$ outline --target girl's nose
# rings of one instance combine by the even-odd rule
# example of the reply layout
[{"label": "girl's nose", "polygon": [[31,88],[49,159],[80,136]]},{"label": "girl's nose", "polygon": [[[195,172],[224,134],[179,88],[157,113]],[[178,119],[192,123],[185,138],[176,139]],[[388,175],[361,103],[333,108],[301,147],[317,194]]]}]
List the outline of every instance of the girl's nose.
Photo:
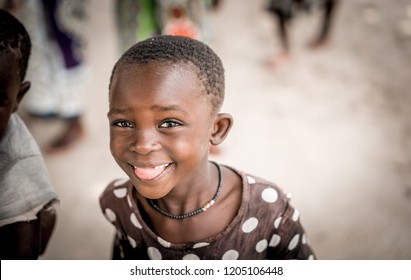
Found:
[{"label": "girl's nose", "polygon": [[159,142],[157,140],[156,133],[151,131],[136,131],[133,142],[132,143],[129,147],[129,150],[136,153],[144,155],[160,150],[161,146]]}]

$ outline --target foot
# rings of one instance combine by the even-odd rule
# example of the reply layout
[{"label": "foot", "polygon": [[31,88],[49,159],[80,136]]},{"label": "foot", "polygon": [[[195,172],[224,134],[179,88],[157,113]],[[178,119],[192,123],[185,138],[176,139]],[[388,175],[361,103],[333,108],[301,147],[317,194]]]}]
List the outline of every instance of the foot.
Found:
[{"label": "foot", "polygon": [[315,40],[308,45],[309,48],[314,50],[316,49],[320,49],[326,47],[329,43],[329,39],[327,38],[320,38]]},{"label": "foot", "polygon": [[290,57],[290,53],[287,51],[283,51],[281,52],[276,54],[276,55],[269,57],[268,61],[268,65],[271,67],[275,68],[279,67],[279,66],[287,61]]},{"label": "foot", "polygon": [[84,134],[83,127],[79,118],[77,118],[67,122],[66,127],[61,135],[50,144],[46,152],[50,154],[56,152],[65,150],[72,147],[83,135]]}]

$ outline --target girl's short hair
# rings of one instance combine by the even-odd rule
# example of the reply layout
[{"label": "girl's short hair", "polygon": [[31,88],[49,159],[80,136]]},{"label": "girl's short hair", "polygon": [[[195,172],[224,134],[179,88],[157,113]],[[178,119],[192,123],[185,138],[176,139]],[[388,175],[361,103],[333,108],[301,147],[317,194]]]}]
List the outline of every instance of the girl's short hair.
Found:
[{"label": "girl's short hair", "polygon": [[197,40],[186,37],[167,35],[162,35],[147,39],[137,43],[127,50],[116,63],[112,71],[109,87],[110,92],[114,80],[119,68],[124,66],[136,64],[145,65],[154,62],[163,63],[167,65],[172,65],[185,64],[194,69],[198,78],[203,84],[205,93],[211,96],[210,100],[212,106],[213,112],[218,112],[224,100],[225,83],[224,78],[224,68],[220,59],[214,51],[204,43]]}]

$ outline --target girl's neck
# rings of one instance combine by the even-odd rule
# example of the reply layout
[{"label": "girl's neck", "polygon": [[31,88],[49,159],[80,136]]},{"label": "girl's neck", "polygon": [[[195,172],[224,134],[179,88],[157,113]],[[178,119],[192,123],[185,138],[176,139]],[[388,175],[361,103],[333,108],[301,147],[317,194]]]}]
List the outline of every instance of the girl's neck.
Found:
[{"label": "girl's neck", "polygon": [[218,187],[222,185],[222,179],[216,164],[211,162],[207,162],[206,168],[197,171],[191,176],[187,176],[187,178],[196,178],[196,180],[191,179],[190,182],[184,182],[179,186],[174,189],[166,196],[155,201],[155,204],[164,211],[175,215],[191,212],[204,206],[211,201],[216,194]]}]

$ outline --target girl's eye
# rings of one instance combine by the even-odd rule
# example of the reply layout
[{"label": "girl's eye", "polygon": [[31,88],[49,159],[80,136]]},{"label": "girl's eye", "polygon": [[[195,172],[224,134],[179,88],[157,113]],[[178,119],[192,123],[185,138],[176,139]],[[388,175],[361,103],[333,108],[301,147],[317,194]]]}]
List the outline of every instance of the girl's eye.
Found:
[{"label": "girl's eye", "polygon": [[176,127],[181,125],[181,124],[175,121],[169,120],[167,121],[162,122],[159,126],[159,128],[171,128]]},{"label": "girl's eye", "polygon": [[132,124],[130,122],[126,121],[115,121],[117,122],[113,122],[113,125],[118,127],[122,127],[131,128],[132,126]]}]

